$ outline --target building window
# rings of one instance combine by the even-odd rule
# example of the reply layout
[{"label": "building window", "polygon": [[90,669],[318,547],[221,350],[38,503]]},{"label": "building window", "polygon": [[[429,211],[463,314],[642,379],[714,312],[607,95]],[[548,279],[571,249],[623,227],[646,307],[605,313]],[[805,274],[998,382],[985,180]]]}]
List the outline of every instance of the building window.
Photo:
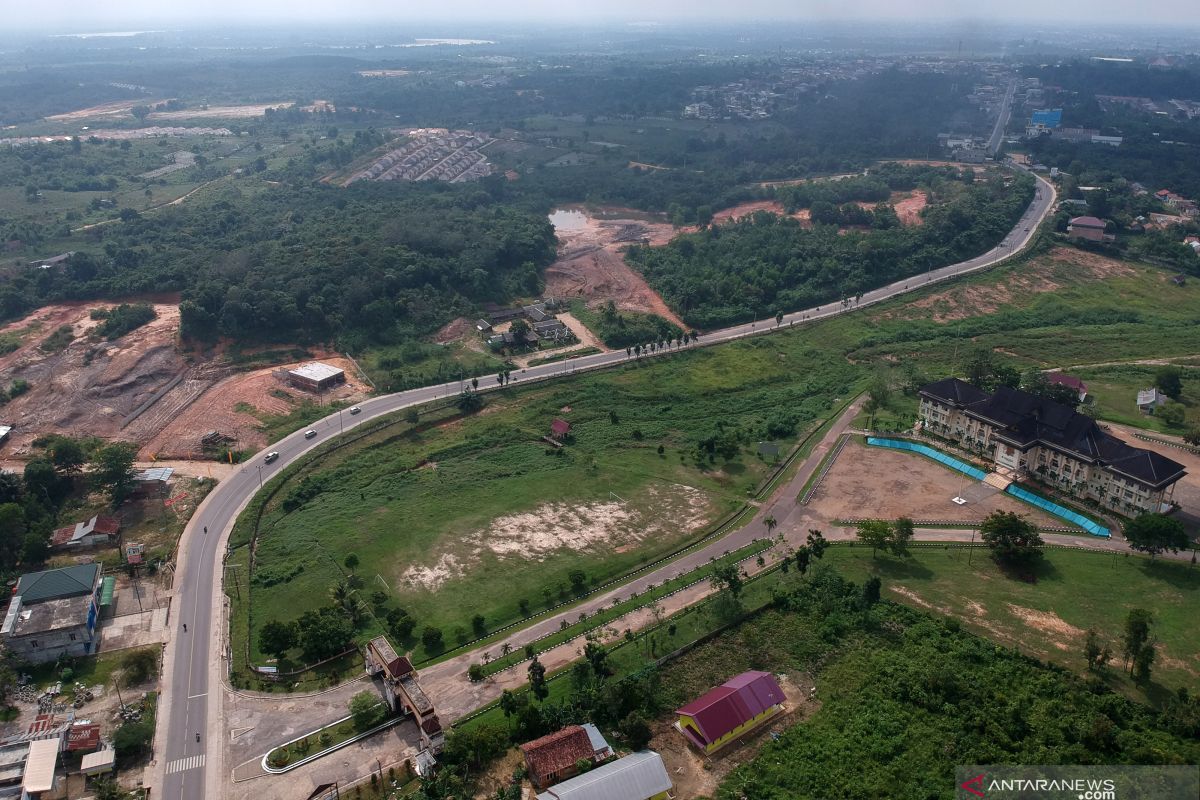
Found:
[{"label": "building window", "polygon": [[38,641],[34,640],[31,640],[30,644],[32,648],[37,648],[39,645]]},{"label": "building window", "polygon": [[76,641],[76,634],[72,633],[69,636],[70,641]]}]

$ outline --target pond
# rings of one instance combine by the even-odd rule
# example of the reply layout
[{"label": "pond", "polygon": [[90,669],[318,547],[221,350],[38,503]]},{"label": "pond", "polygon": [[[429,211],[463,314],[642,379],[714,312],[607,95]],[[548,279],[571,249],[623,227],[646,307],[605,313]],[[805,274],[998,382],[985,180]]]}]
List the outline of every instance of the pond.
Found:
[{"label": "pond", "polygon": [[581,211],[576,209],[555,209],[549,216],[549,220],[554,227],[556,231],[565,231],[580,230],[586,227],[588,216]]}]

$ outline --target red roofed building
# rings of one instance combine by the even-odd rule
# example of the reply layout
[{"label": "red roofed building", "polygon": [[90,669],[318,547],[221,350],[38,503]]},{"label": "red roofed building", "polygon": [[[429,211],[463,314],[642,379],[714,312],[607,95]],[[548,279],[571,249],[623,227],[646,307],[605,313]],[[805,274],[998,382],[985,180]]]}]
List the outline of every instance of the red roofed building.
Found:
[{"label": "red roofed building", "polygon": [[1070,219],[1068,227],[1068,237],[1093,241],[1105,241],[1105,222],[1093,216],[1081,216]]},{"label": "red roofed building", "polygon": [[97,515],[86,521],[82,521],[70,526],[57,529],[51,534],[51,548],[84,547],[99,545],[106,545],[114,542],[120,530],[120,522],[117,518]]},{"label": "red roofed building", "polygon": [[571,425],[567,421],[556,418],[551,425],[551,436],[556,439],[561,441],[568,435],[571,429]]},{"label": "red roofed building", "polygon": [[739,675],[678,710],[676,727],[692,745],[706,754],[712,753],[783,711],[785,695],[770,673],[759,671],[749,671]]},{"label": "red roofed building", "polygon": [[1082,380],[1077,377],[1057,372],[1052,372],[1047,375],[1047,381],[1052,384],[1061,385],[1072,389],[1077,393],[1079,401],[1082,402],[1086,399],[1087,393],[1087,386]]},{"label": "red roofed building", "polygon": [[577,761],[586,760],[595,763],[603,759],[604,754],[598,754],[587,731],[580,725],[570,725],[556,732],[524,744],[520,748],[524,756],[530,779],[539,790],[577,774]]}]

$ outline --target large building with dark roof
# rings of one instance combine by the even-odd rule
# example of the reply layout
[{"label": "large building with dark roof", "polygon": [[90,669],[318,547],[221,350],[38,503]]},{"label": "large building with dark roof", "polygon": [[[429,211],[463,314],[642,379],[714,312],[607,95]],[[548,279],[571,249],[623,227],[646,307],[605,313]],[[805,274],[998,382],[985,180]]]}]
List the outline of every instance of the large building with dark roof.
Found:
[{"label": "large building with dark roof", "polygon": [[99,565],[93,563],[26,574],[19,579],[0,629],[0,634],[9,652],[21,659],[34,663],[54,661],[63,656],[77,657],[91,653],[95,642],[100,600],[101,574]]},{"label": "large building with dark roof", "polygon": [[1002,387],[990,394],[954,377],[927,385],[920,390],[920,414],[924,431],[954,442],[989,459],[1016,478],[1028,476],[1075,497],[1090,499],[1109,509],[1125,515],[1160,511],[1171,499],[1174,485],[1186,474],[1182,465],[1156,452],[1131,446],[1103,430],[1095,421],[1072,408],[1017,389]]}]

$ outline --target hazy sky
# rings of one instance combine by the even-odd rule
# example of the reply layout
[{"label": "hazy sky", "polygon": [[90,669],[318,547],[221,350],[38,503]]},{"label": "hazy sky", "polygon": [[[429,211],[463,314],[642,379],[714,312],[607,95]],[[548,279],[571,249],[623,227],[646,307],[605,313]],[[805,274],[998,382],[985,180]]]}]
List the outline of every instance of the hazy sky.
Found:
[{"label": "hazy sky", "polygon": [[435,20],[469,27],[481,22],[535,20],[559,23],[578,21],[754,20],[759,19],[826,20],[863,19],[991,19],[1032,23],[1083,19],[1100,23],[1174,24],[1194,18],[1198,0],[1157,0],[1148,3],[1125,0],[853,0],[594,0],[457,0],[451,3],[407,0],[55,0],[43,3],[18,0],[0,1],[5,26],[72,32],[95,29],[115,30],[149,24],[232,24],[269,21],[277,24],[334,21],[402,24],[407,21]]}]

